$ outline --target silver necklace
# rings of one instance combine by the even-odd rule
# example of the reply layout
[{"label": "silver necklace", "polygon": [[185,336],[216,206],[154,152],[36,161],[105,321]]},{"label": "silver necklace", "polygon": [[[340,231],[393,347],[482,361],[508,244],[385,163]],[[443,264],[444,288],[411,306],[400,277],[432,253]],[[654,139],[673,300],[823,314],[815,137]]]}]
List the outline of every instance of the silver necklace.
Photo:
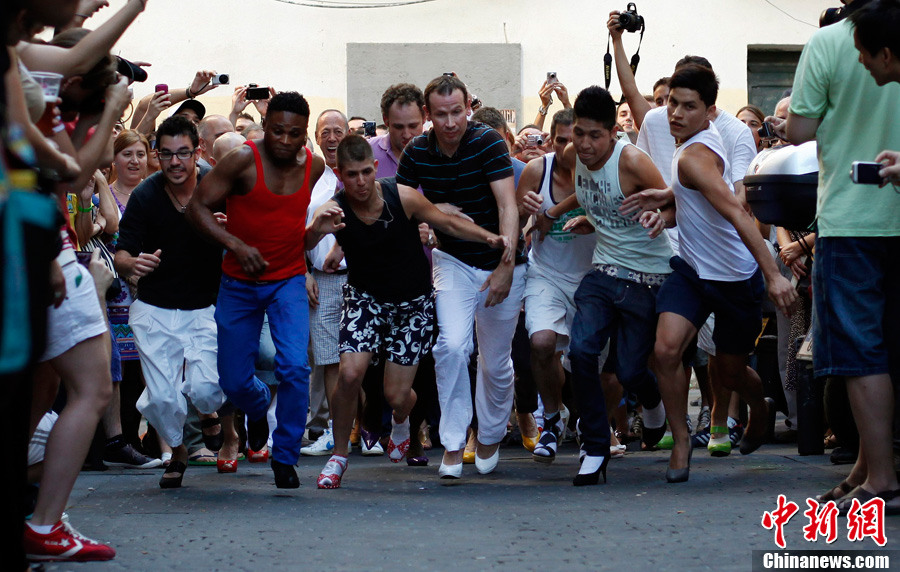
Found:
[{"label": "silver necklace", "polygon": [[383,198],[383,196],[379,194],[379,197],[382,201],[384,209],[387,210],[387,213],[390,218],[386,220],[379,217],[381,215],[374,217],[365,216],[361,215],[357,215],[359,218],[369,220],[375,222],[383,222],[386,229],[389,223],[393,221],[394,219],[389,207],[386,202]]}]

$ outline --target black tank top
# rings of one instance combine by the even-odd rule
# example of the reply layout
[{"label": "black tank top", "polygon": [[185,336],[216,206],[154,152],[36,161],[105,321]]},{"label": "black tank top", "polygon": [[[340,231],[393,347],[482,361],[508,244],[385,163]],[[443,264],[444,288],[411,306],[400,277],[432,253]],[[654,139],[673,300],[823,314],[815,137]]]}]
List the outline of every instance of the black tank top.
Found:
[{"label": "black tank top", "polygon": [[343,189],[333,197],[344,212],[345,228],[334,234],[344,252],[348,270],[348,284],[375,297],[378,301],[394,303],[411,300],[431,291],[431,269],[422,247],[418,229],[418,221],[410,220],[405,214],[394,178],[379,179],[384,205],[376,221],[363,221],[356,216]]}]

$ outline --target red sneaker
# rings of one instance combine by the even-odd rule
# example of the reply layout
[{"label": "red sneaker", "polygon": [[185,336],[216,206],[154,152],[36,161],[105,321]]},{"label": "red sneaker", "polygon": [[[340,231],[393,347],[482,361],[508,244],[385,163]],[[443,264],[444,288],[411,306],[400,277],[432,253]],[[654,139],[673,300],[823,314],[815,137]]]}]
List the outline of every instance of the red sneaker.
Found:
[{"label": "red sneaker", "polygon": [[109,560],[115,557],[115,550],[111,547],[88,538],[79,533],[67,523],[61,520],[53,528],[49,534],[39,534],[26,524],[25,528],[24,545],[27,559],[34,561],[102,561]]}]

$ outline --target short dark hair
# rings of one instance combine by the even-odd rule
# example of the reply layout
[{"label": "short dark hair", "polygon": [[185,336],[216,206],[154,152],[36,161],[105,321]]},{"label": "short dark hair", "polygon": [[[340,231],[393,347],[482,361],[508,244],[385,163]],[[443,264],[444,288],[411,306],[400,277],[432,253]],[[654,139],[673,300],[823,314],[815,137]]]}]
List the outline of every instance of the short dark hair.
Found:
[{"label": "short dark hair", "polygon": [[400,83],[390,86],[383,94],[380,102],[382,117],[387,118],[390,107],[396,102],[401,106],[409,104],[415,104],[422,113],[425,101],[423,92],[413,84],[407,83]]},{"label": "short dark hair", "polygon": [[678,61],[675,66],[676,71],[679,67],[690,64],[694,64],[709,68],[711,70],[713,69],[712,65],[705,57],[699,56],[690,55],[686,55]]},{"label": "short dark hair", "polygon": [[338,169],[342,169],[347,163],[354,162],[361,162],[369,160],[374,160],[374,155],[371,147],[368,141],[362,136],[354,134],[350,134],[343,138],[339,144],[336,153],[336,158]]},{"label": "short dark hair", "polygon": [[189,137],[194,148],[199,147],[199,135],[196,126],[188,119],[181,115],[173,115],[162,122],[158,128],[156,134],[156,138],[157,142],[161,142],[162,137],[166,136],[175,137],[181,135],[185,135]]},{"label": "short dark hair", "polygon": [[668,86],[668,83],[670,78],[667,75],[666,77],[662,77],[657,80],[654,84],[652,90],[654,93],[659,86],[664,85]]},{"label": "short dark hair", "polygon": [[367,121],[367,119],[365,117],[356,115],[354,116],[349,117],[348,122],[350,121],[357,120]]},{"label": "short dark hair", "polygon": [[480,122],[485,124],[500,132],[504,133],[508,132],[508,127],[505,119],[498,109],[492,107],[483,106],[473,113],[471,120],[476,122]]},{"label": "short dark hair", "polygon": [[555,137],[557,127],[561,125],[568,126],[574,124],[574,110],[571,108],[558,110],[553,116],[551,121],[550,132],[551,137]]},{"label": "short dark hair", "polygon": [[245,112],[241,112],[237,117],[237,119],[246,119],[255,122],[255,119],[249,113]]},{"label": "short dark hair", "polygon": [[429,82],[425,89],[423,94],[425,106],[429,106],[429,99],[432,93],[436,93],[439,95],[449,95],[458,90],[462,90],[464,104],[468,104],[468,93],[466,85],[458,77],[449,75],[441,75]]},{"label": "short dark hair", "polygon": [[681,66],[677,68],[670,79],[669,85],[670,89],[683,88],[690,89],[698,92],[700,98],[707,107],[713,106],[716,102],[719,84],[718,79],[712,69],[706,66],[690,63]]},{"label": "short dark hair", "polygon": [[531,129],[535,129],[539,131],[543,130],[535,124],[530,123],[522,127],[518,130],[517,135],[522,133],[525,130],[531,128]]},{"label": "short dark hair", "polygon": [[294,91],[278,92],[269,102],[267,111],[267,115],[280,111],[292,113],[309,118],[310,110],[307,100],[300,94]]},{"label": "short dark hair", "polygon": [[573,107],[574,117],[576,120],[580,118],[588,119],[596,121],[601,124],[607,129],[612,129],[616,123],[616,104],[612,97],[607,90],[597,85],[593,85],[586,88],[581,91],[576,98]]},{"label": "short dark hair", "polygon": [[888,48],[895,57],[900,58],[900,15],[900,0],[873,0],[850,14],[849,18],[855,28],[855,34],[860,44],[870,55],[874,55],[884,48]]}]

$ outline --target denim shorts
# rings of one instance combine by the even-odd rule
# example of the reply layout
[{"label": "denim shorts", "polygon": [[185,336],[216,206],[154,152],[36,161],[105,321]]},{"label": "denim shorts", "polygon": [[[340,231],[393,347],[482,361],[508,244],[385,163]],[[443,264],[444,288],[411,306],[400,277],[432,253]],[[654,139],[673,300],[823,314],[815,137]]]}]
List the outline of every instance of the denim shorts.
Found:
[{"label": "denim shorts", "polygon": [[813,275],[814,326],[813,337],[814,375],[861,376],[889,373],[892,364],[896,366],[900,356],[900,247],[900,237],[827,237],[817,239]]},{"label": "denim shorts", "polygon": [[729,282],[701,279],[694,269],[679,257],[675,256],[669,262],[674,271],[663,284],[657,297],[657,313],[669,312],[682,316],[692,323],[699,331],[711,313],[716,313],[716,323],[713,333],[713,339],[718,353],[737,355],[748,354],[753,351],[762,326],[762,303],[765,293],[765,286],[759,269],[748,279],[735,282]]}]

